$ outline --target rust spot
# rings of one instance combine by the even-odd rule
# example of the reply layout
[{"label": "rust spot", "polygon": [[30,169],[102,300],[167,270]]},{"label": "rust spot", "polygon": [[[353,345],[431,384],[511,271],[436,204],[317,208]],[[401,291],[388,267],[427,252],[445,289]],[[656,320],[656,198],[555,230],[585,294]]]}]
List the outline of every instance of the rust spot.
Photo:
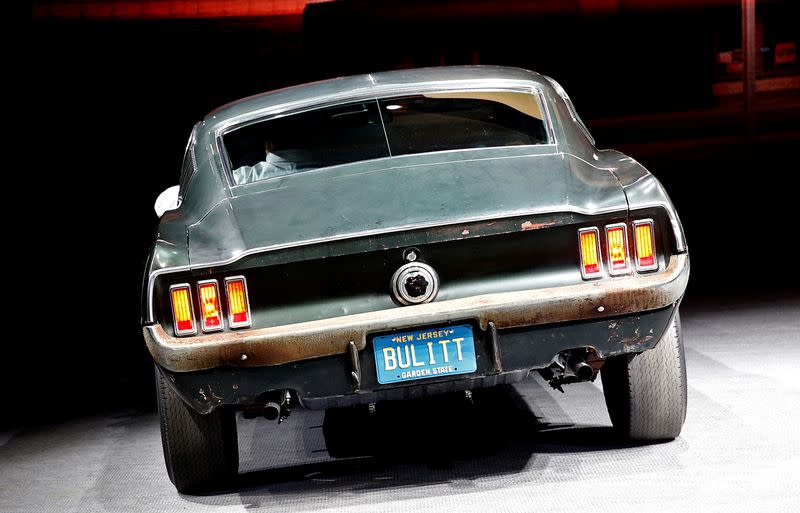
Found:
[{"label": "rust spot", "polygon": [[522,231],[537,230],[545,227],[554,225],[556,222],[551,222],[533,223],[530,221],[525,221],[520,225]]},{"label": "rust spot", "polygon": [[218,396],[213,390],[210,384],[209,383],[208,388],[209,392],[213,398],[213,402],[215,402],[218,404],[222,402],[222,397]]},{"label": "rust spot", "polygon": [[620,342],[623,352],[637,352],[641,351],[643,347],[647,345],[653,338],[652,336],[639,337],[638,334],[636,336],[629,338],[622,339]]}]

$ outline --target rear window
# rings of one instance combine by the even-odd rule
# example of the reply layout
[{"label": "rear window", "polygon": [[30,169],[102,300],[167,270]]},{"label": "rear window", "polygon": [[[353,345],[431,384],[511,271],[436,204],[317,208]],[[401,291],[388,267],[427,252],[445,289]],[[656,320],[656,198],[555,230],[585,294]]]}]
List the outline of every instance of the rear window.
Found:
[{"label": "rear window", "polygon": [[515,92],[453,92],[409,96],[359,102],[290,115],[245,126],[226,134],[223,139],[231,167],[234,184],[241,185],[271,178],[324,167],[390,156],[450,150],[541,144],[549,143],[540,105],[535,94]]}]

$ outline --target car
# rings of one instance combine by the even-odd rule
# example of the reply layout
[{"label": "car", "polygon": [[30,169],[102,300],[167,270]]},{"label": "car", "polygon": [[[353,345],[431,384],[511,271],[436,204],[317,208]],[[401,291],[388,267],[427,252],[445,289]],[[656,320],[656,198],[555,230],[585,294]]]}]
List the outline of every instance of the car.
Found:
[{"label": "car", "polygon": [[470,396],[473,390],[516,383],[538,374],[559,391],[568,384],[601,379],[611,423],[623,439],[645,442],[677,438],[686,415],[686,374],[679,310],[690,272],[685,234],[675,209],[660,182],[634,159],[614,150],[599,150],[563,88],[551,78],[524,69],[490,66],[466,66],[392,71],[334,79],[282,89],[237,101],[215,110],[194,127],[186,149],[179,185],[164,191],[155,204],[161,223],[147,262],[143,288],[143,335],[155,363],[163,448],[169,477],[181,493],[208,489],[230,481],[238,471],[237,414],[285,422],[293,408],[320,410],[349,408],[373,411],[379,403],[449,393]]}]

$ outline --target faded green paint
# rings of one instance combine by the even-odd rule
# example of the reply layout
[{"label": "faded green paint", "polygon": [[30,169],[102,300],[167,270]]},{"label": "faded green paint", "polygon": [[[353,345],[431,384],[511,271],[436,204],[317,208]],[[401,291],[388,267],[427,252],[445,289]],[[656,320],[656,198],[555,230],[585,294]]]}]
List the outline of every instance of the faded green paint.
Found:
[{"label": "faded green paint", "polygon": [[[617,152],[597,150],[578,122],[574,120],[563,97],[545,77],[526,70],[489,66],[470,66],[397,71],[330,80],[280,90],[231,103],[209,114],[194,130],[188,154],[194,157],[196,170],[182,187],[180,208],[163,214],[145,278],[145,321],[153,320],[148,305],[154,277],[160,273],[226,266],[245,255],[300,245],[311,246],[338,240],[352,240],[352,251],[359,251],[358,240],[377,234],[552,212],[626,214],[631,207],[664,207],[671,217],[679,251],[685,249],[681,228],[670,202],[659,183],[638,162]],[[443,90],[475,89],[540,91],[551,132],[552,144],[408,155],[325,168],[231,188],[216,139],[222,132],[244,123],[328,104],[414,93],[419,87]]]},{"label": "faded green paint", "polygon": [[240,187],[242,193],[217,204],[203,220],[188,227],[189,260],[192,265],[229,260],[250,249],[312,243],[321,239],[354,237],[371,232],[391,232],[410,227],[429,227],[477,219],[497,219],[539,212],[564,211],[583,212],[589,203],[593,211],[614,212],[627,210],[626,199],[614,175],[609,171],[593,167],[578,159],[554,152],[553,146],[532,146],[511,150],[502,148],[443,154],[415,155],[411,158],[390,158],[345,165],[268,180],[256,187]]}]

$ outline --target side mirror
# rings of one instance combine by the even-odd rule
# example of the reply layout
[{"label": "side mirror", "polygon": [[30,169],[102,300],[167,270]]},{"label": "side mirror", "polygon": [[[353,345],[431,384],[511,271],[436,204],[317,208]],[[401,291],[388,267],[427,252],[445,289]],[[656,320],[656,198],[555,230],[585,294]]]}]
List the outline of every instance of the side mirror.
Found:
[{"label": "side mirror", "polygon": [[156,213],[159,218],[167,211],[176,209],[180,206],[179,191],[179,184],[166,189],[160,193],[155,202],[154,207]]}]

